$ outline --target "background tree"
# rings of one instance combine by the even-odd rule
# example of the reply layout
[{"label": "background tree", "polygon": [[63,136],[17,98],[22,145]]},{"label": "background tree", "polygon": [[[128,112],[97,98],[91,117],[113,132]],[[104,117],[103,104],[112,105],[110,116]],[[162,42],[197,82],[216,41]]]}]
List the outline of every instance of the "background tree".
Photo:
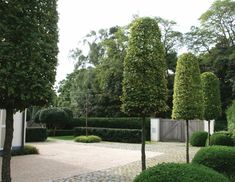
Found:
[{"label": "background tree", "polygon": [[1,109],[6,109],[6,132],[3,150],[2,171],[2,182],[10,182],[11,180],[10,170],[11,150],[13,134],[13,115],[15,111],[22,110],[33,105],[46,105],[51,99],[53,92],[52,90],[55,79],[57,60],[57,56],[58,50],[57,46],[58,38],[57,26],[58,16],[56,8],[56,0],[39,0],[37,1],[1,1],[0,5],[1,7],[0,15],[1,19],[0,26],[0,63],[1,67],[0,72],[0,105]]},{"label": "background tree", "polygon": [[48,129],[53,129],[53,133],[55,137],[56,129],[57,129],[64,126],[64,125],[72,120],[73,116],[72,112],[69,109],[65,108],[51,107],[53,108],[49,108],[43,109],[38,111],[36,115],[37,115],[34,119],[35,122],[38,123],[44,123]]},{"label": "background tree", "polygon": [[234,99],[230,107],[228,108],[226,112],[227,116],[228,124],[228,130],[233,133],[233,136],[235,136],[235,101]]},{"label": "background tree", "polygon": [[204,103],[203,101],[204,107],[204,119],[206,119],[208,123],[208,142],[210,146],[210,120],[216,119],[221,113],[221,105],[220,94],[219,81],[215,74],[211,72],[205,72],[201,74],[201,81],[202,85],[203,97]]},{"label": "background tree", "polygon": [[186,120],[186,160],[188,164],[189,162],[189,120],[198,119],[202,119],[203,117],[203,99],[201,83],[199,66],[197,58],[191,53],[185,53],[180,56],[177,62],[177,63],[174,86],[173,105],[172,118],[177,119],[181,119]]},{"label": "background tree", "polygon": [[145,117],[150,115],[154,113],[158,113],[166,109],[167,88],[166,81],[166,64],[164,58],[164,50],[163,46],[161,42],[161,34],[156,20],[149,18],[137,18],[132,24],[130,31],[130,36],[128,44],[127,54],[124,62],[123,87],[123,94],[121,98],[123,103],[122,108],[124,112],[130,115],[135,116],[140,116],[143,118],[142,127],[142,170],[146,170],[145,155]]}]

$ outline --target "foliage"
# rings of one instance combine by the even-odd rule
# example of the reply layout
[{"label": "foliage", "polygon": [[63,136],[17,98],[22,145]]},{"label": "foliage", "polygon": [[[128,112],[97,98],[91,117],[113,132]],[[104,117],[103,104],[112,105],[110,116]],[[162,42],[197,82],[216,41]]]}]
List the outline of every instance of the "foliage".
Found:
[{"label": "foliage", "polygon": [[205,54],[200,56],[200,66],[203,71],[212,71],[218,78],[220,82],[220,88],[222,107],[222,116],[219,120],[224,120],[226,119],[225,114],[225,112],[227,108],[231,103],[234,98],[235,100],[235,71],[235,67],[234,60],[235,62],[235,57],[234,50],[235,52],[235,47],[231,47],[231,48],[212,48],[210,54]]},{"label": "foliage", "polygon": [[72,114],[70,110],[68,109],[63,108],[59,108],[53,107],[55,108],[49,108],[43,109],[39,111],[38,112],[35,116],[37,116],[34,119],[35,122],[43,123],[47,124],[47,128],[54,128],[54,129],[59,127],[63,127],[66,123],[71,122],[72,118]]},{"label": "foliage", "polygon": [[190,32],[185,34],[186,43],[189,49],[195,52],[202,52],[206,51],[210,54],[212,47],[225,48],[229,48],[235,46],[235,30],[234,26],[235,10],[235,2],[231,0],[216,0],[212,5],[206,12],[201,15],[200,19],[201,25],[198,27],[192,26]]},{"label": "foliage", "polygon": [[206,145],[206,141],[207,139],[208,133],[203,131],[197,131],[199,132],[195,132],[191,135],[190,140],[190,144],[193,146],[204,147]]},{"label": "foliage", "polygon": [[203,93],[204,113],[204,119],[209,120],[216,119],[221,113],[221,105],[220,96],[219,81],[215,74],[214,74],[211,72],[205,72],[201,74],[201,80]]},{"label": "foliage", "polygon": [[25,145],[23,149],[22,151],[22,149],[18,150],[12,150],[11,154],[12,156],[25,155],[39,154],[39,152],[37,148],[33,146],[29,145]]},{"label": "foliage", "polygon": [[189,182],[187,181],[194,182],[206,182],[204,181],[211,182],[219,182],[224,181],[228,182],[229,181],[226,177],[211,169],[207,167],[200,165],[185,164],[169,163],[163,163],[149,168],[143,172],[134,179],[134,182],[185,182]]},{"label": "foliage", "polygon": [[123,103],[122,107],[123,111],[131,115],[138,116],[146,116],[156,112],[164,111],[166,108],[166,94],[167,90],[166,85],[166,64],[164,58],[164,50],[160,39],[161,35],[157,24],[155,20],[148,18],[139,18],[132,24],[127,53],[124,64],[123,92],[121,99]]},{"label": "foliage", "polygon": [[214,170],[224,174],[227,176],[234,176],[235,170],[235,149],[234,147],[216,146],[212,146],[210,147],[206,147],[202,148],[197,152],[192,161],[193,164],[201,164],[211,168],[214,169]]},{"label": "foliage", "polygon": [[45,141],[47,138],[47,132],[46,128],[27,128],[26,131],[26,142],[34,142]]},{"label": "foliage", "polygon": [[217,132],[219,133],[214,133],[211,137],[211,145],[216,145],[229,146],[233,146],[234,144],[232,137],[230,134],[222,133],[221,133]]},{"label": "foliage", "polygon": [[233,100],[232,105],[228,108],[226,112],[227,116],[228,126],[228,130],[232,132],[235,132],[235,100]]},{"label": "foliage", "polygon": [[[102,128],[92,128],[88,127],[88,134],[95,135],[96,135],[102,138],[102,140],[107,141],[117,142],[132,143],[140,143],[141,141],[141,130],[137,129],[120,129]],[[74,130],[74,135],[76,136],[85,135],[86,128],[84,127],[75,127]]]},{"label": "foliage", "polygon": [[43,105],[48,103],[51,99],[53,86],[55,79],[58,49],[57,44],[58,39],[57,24],[58,17],[56,9],[56,0],[51,1],[36,1],[29,3],[21,1],[17,2],[9,1],[4,1],[1,5],[2,9],[1,14],[1,27],[0,29],[1,33],[0,37],[1,41],[0,58],[1,67],[0,74],[0,102],[1,108],[13,108],[17,110],[23,110],[28,107],[34,105]]},{"label": "foliage", "polygon": [[74,139],[75,142],[90,143],[92,143],[101,142],[102,140],[99,136],[91,135],[87,136],[79,136]]},{"label": "foliage", "polygon": [[[126,129],[141,129],[141,123],[142,119],[138,117],[133,117],[115,118],[102,118],[98,117],[94,118],[95,117],[92,117],[88,118],[88,125],[91,127],[100,127]],[[75,126],[79,126],[84,127],[85,125],[86,119],[84,118],[76,118],[72,121],[74,122],[68,123],[72,125],[72,129]],[[146,129],[149,130],[150,128],[150,118],[146,119]]]},{"label": "foliage", "polygon": [[200,72],[198,63],[197,59],[193,54],[189,53],[185,53],[180,56],[178,61],[177,62],[177,63],[174,86],[173,105],[172,118],[177,119],[183,119],[187,120],[198,119],[202,119],[203,117],[203,105],[202,103],[203,99],[202,94],[202,90],[200,76]]},{"label": "foliage", "polygon": [[216,39],[214,39],[222,45],[219,46],[227,47],[234,46],[235,44],[235,30],[234,26],[235,10],[235,2],[231,0],[216,0],[212,5],[206,12],[201,15],[200,20],[203,27],[207,28],[208,32],[213,35]]}]

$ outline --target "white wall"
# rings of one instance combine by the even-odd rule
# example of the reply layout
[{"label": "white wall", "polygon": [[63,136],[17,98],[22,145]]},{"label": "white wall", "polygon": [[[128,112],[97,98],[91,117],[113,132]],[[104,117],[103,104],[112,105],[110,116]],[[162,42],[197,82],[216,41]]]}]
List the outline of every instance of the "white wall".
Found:
[{"label": "white wall", "polygon": [[[20,147],[22,144],[22,130],[23,124],[22,120],[24,119],[23,117],[23,113],[19,112],[18,112],[14,114],[14,131],[13,136],[12,147]],[[4,139],[5,133],[5,121],[2,121],[6,119],[6,114],[5,110],[0,110],[0,141],[2,140],[2,136]],[[25,127],[24,129],[24,135],[25,135]],[[24,136],[24,140],[25,140],[25,136]],[[0,149],[1,151],[1,146]],[[26,120],[26,117],[25,118]]]}]

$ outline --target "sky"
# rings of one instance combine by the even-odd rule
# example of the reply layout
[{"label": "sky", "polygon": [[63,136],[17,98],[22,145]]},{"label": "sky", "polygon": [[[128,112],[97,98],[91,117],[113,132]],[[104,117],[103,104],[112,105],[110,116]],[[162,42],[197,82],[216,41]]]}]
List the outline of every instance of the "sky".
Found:
[{"label": "sky", "polygon": [[189,31],[190,27],[194,25],[198,25],[199,23],[198,19],[202,13],[209,9],[214,0],[58,0],[58,6],[59,20],[58,24],[59,32],[59,41],[58,45],[59,49],[57,73],[56,78],[56,85],[62,80],[66,78],[66,75],[72,72],[74,67],[74,61],[69,56],[69,51],[77,47],[78,46],[78,42],[92,30],[98,30],[102,28],[109,28],[116,25],[123,26],[129,24],[132,20],[134,15],[156,17],[154,16],[159,16],[165,19],[174,20],[177,24],[177,29],[183,33]]}]

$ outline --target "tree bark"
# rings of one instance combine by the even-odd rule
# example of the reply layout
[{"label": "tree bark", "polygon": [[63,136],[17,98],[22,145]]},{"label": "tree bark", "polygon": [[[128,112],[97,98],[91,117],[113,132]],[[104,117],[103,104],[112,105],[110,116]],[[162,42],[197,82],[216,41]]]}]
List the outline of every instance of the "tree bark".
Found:
[{"label": "tree bark", "polygon": [[189,163],[189,122],[190,121],[186,120],[186,163]]},{"label": "tree bark", "polygon": [[5,138],[3,150],[2,165],[2,182],[11,182],[11,169],[10,165],[11,157],[11,151],[13,135],[13,130],[14,132],[13,125],[14,121],[13,120],[13,116],[14,112],[12,108],[7,108],[6,111],[6,125]]},{"label": "tree bark", "polygon": [[141,156],[142,170],[143,172],[146,168],[146,162],[145,147],[145,117],[143,117],[142,120],[142,139],[141,152]]},{"label": "tree bark", "polygon": [[210,120],[208,120],[208,144],[210,147]]}]

